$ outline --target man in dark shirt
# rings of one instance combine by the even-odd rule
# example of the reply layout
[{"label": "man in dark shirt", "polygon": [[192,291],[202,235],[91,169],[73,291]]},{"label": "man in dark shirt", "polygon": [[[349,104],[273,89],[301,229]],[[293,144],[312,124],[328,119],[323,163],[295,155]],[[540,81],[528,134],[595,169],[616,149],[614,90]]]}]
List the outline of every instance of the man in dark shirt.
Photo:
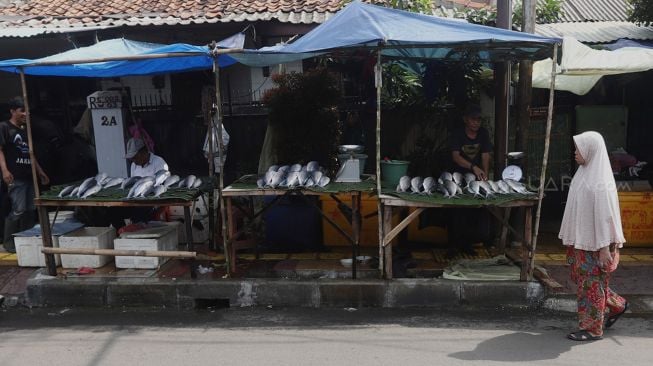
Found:
[{"label": "man in dark shirt", "polygon": [[[478,180],[487,180],[491,158],[490,154],[493,149],[488,131],[481,126],[481,108],[475,104],[467,107],[463,115],[464,126],[454,131],[449,139],[453,165],[453,170],[463,174],[472,172]],[[453,258],[461,251],[465,254],[473,256],[477,255],[472,243],[481,242],[488,244],[492,236],[490,228],[491,222],[487,213],[482,209],[453,208],[450,217],[450,222],[448,226],[449,240],[449,247],[446,257]]]},{"label": "man in dark shirt", "polygon": [[471,105],[465,111],[463,118],[464,126],[453,133],[450,139],[450,145],[454,166],[454,170],[463,174],[471,172],[476,176],[478,180],[487,180],[490,164],[490,154],[493,148],[490,139],[488,131],[481,126],[481,110],[479,106],[475,105]]},{"label": "man in dark shirt", "polygon": [[17,97],[8,102],[11,116],[8,121],[0,123],[0,167],[4,183],[7,184],[9,198],[11,202],[11,211],[5,220],[3,245],[8,252],[16,252],[12,234],[32,227],[35,223],[34,214],[34,188],[32,182],[32,163],[35,164],[36,171],[42,184],[49,184],[49,178],[41,168],[37,161],[31,161],[29,153],[28,137],[24,127],[26,123],[26,114],[22,98]]}]

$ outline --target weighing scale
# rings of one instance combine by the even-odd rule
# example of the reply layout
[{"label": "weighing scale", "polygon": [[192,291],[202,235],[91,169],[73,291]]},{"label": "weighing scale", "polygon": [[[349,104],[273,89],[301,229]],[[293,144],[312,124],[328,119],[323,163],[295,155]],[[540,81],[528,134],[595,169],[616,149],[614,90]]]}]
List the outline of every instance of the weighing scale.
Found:
[{"label": "weighing scale", "polygon": [[359,154],[364,150],[364,146],[360,145],[340,145],[338,148],[338,152],[342,154],[348,154],[350,155],[349,159],[345,160],[342,164],[338,172],[337,171],[335,182],[352,183],[361,182],[360,175],[360,159],[355,158],[355,154]]}]

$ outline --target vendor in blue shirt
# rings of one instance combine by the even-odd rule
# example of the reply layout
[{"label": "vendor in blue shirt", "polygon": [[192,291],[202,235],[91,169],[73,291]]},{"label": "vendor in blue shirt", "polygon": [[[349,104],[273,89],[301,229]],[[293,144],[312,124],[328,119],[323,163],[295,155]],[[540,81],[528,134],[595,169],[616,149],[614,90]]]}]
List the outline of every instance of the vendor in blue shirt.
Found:
[{"label": "vendor in blue shirt", "polygon": [[493,148],[490,139],[489,133],[486,128],[481,127],[481,108],[477,105],[470,105],[466,109],[463,115],[464,126],[458,129],[453,132],[450,138],[450,147],[454,166],[454,170],[464,174],[470,172],[474,174],[478,180],[487,180],[490,166],[490,154]]}]

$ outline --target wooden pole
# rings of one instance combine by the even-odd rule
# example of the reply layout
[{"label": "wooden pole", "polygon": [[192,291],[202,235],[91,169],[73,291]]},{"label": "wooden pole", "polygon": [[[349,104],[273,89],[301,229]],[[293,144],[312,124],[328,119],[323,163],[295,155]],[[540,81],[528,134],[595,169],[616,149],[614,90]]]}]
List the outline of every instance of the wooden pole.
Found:
[{"label": "wooden pole", "polygon": [[532,280],[532,268],[534,268],[535,255],[540,219],[542,202],[544,191],[546,175],[546,171],[548,163],[548,156],[550,144],[550,138],[552,125],[555,87],[556,70],[557,62],[558,44],[556,43],[553,50],[551,78],[549,99],[547,120],[545,141],[542,166],[540,178],[540,183],[538,191],[538,202],[534,229],[532,235],[531,248],[527,248],[529,251],[530,260],[529,267],[531,270],[528,274],[528,280]]},{"label": "wooden pole", "polygon": [[31,117],[28,97],[25,74],[23,69],[21,67],[20,71],[22,90],[23,99],[26,116],[26,127],[28,138],[28,148],[31,164],[32,176],[33,184],[34,188],[35,198],[39,198],[40,194],[39,185],[38,180],[39,182],[38,176],[36,170],[36,159],[33,146],[34,145],[32,136],[31,121]]},{"label": "wooden pole", "polygon": [[40,250],[45,254],[63,254],[86,255],[124,256],[155,257],[187,258],[195,258],[198,254],[195,252],[181,251],[166,251],[144,250],[127,250],[105,249],[74,248],[45,248],[45,247]]},{"label": "wooden pole", "polygon": [[[381,152],[381,137],[380,133],[381,129],[381,102],[382,80],[382,66],[381,51],[380,48],[377,52],[377,60],[375,70],[375,81],[377,105],[376,112],[376,134],[375,138],[376,142],[376,173],[377,193],[377,197],[380,197],[381,193],[381,174],[380,170]],[[379,246],[379,268],[383,278],[384,256],[385,247],[384,242],[382,204],[379,198],[377,202]]]},{"label": "wooden pole", "polygon": [[[528,151],[528,138],[530,126],[530,108],[532,100],[532,80],[533,60],[521,60],[519,64],[519,79],[516,96],[517,98],[516,113],[517,129],[516,127],[515,151]],[[522,32],[533,34],[535,29],[535,20],[536,0],[524,0],[523,5],[523,17]],[[528,155],[522,158],[521,167],[526,178],[528,175]]]},{"label": "wooden pole", "polygon": [[[495,143],[494,166],[494,177],[500,176],[506,164],[506,157],[507,153],[509,108],[509,96],[510,76],[511,63],[506,61],[495,63],[494,71],[495,91],[495,118],[494,139]],[[512,8],[510,0],[506,0],[497,2],[497,28],[511,29]]]},{"label": "wooden pole", "polygon": [[222,193],[224,188],[224,167],[223,160],[224,150],[222,135],[222,108],[220,86],[220,76],[217,56],[215,56],[214,61],[215,86],[217,117],[218,149],[218,159],[221,169],[219,176],[219,183],[218,190],[220,206],[221,226],[221,230],[223,241],[224,252],[228,277],[234,269],[231,265],[232,262],[230,256],[232,254],[228,247],[232,244],[228,244],[227,233],[227,229],[225,213],[225,205],[224,198]]}]

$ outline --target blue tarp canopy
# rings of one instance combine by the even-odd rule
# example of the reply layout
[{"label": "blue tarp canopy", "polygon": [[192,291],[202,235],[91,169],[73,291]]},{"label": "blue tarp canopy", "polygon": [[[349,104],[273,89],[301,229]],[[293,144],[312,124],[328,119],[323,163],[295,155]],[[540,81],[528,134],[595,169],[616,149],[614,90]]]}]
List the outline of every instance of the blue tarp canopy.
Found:
[{"label": "blue tarp canopy", "polygon": [[[174,44],[168,45],[135,41],[124,39],[113,39],[99,42],[91,46],[74,49],[50,56],[34,60],[24,59],[17,59],[0,61],[0,71],[20,73],[21,67],[27,75],[84,77],[114,77],[140,75],[152,75],[206,69],[212,69],[214,59],[208,47],[185,44]],[[227,55],[220,55],[218,59],[219,66],[224,67],[236,63],[234,59]],[[87,63],[89,61],[108,58],[115,61]],[[223,42],[228,41],[229,45],[237,35],[218,43],[218,47]],[[119,60],[127,57],[141,57],[137,60]],[[150,56],[159,58],[148,58]]]},{"label": "blue tarp canopy", "polygon": [[350,4],[331,18],[291,44],[283,46],[266,47],[258,50],[232,54],[239,62],[251,66],[265,66],[293,61],[333,52],[363,49],[377,49],[382,42],[382,54],[384,58],[420,61],[431,59],[446,59],[457,60],[476,55],[480,61],[520,60],[525,59],[538,60],[551,57],[553,45],[562,41],[557,38],[548,38],[525,33],[467,23],[463,21],[437,17],[367,4],[357,1]]}]

